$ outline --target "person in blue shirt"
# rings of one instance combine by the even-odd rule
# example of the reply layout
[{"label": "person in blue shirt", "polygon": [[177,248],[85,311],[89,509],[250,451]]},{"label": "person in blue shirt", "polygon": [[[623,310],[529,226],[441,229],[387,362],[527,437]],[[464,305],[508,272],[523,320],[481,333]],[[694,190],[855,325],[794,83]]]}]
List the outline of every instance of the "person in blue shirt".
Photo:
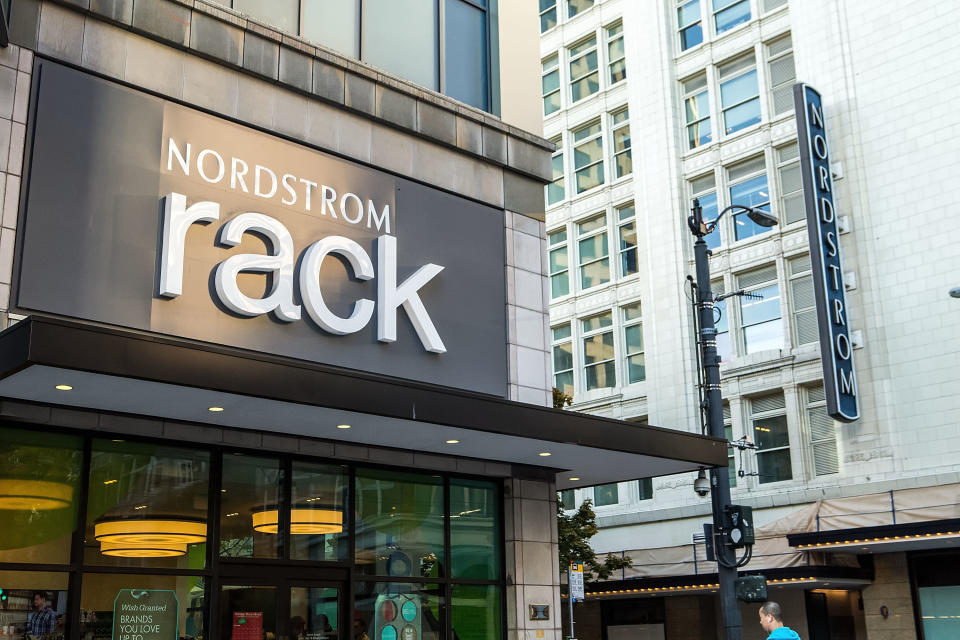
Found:
[{"label": "person in blue shirt", "polygon": [[760,624],[764,631],[769,634],[766,640],[800,640],[800,636],[794,631],[788,627],[784,626],[782,619],[782,607],[776,602],[768,601],[762,605],[759,611],[760,620]]}]

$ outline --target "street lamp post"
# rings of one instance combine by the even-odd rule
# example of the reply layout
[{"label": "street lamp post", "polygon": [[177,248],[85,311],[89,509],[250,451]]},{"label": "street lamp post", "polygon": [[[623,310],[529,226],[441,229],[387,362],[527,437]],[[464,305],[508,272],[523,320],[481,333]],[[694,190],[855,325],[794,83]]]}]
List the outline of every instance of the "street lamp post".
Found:
[{"label": "street lamp post", "polygon": [[[777,222],[776,217],[766,211],[741,205],[729,205],[711,222],[704,221],[699,200],[694,198],[692,212],[688,219],[688,226],[696,239],[694,250],[696,277],[696,299],[700,330],[700,339],[707,418],[710,436],[726,439],[722,411],[722,402],[714,311],[714,299],[710,284],[709,253],[704,237],[715,229],[721,217],[730,210],[738,209],[745,212],[752,221],[764,227],[774,226]],[[724,640],[742,640],[742,624],[739,606],[735,594],[735,582],[737,578],[737,560],[735,550],[723,542],[723,535],[715,537],[714,547],[718,563],[720,605]],[[726,469],[714,467],[710,471],[711,496],[714,534],[721,534],[724,530],[726,508],[731,502],[729,477]]]}]

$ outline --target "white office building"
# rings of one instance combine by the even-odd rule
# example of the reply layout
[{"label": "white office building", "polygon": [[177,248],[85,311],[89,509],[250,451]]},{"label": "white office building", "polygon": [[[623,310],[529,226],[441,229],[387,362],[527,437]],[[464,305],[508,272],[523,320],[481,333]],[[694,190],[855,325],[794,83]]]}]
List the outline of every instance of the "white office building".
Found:
[{"label": "white office building", "polygon": [[[701,430],[690,275],[693,271],[693,238],[685,223],[693,198],[699,198],[708,219],[732,203],[768,209],[780,222],[768,229],[730,211],[709,238],[714,294],[745,291],[716,305],[727,438],[755,448],[729,449],[733,502],[753,506],[758,538],[751,563],[743,569],[767,576],[770,597],[784,605],[786,623],[807,639],[960,638],[960,378],[960,301],[947,293],[960,284],[960,257],[948,188],[960,164],[955,152],[960,130],[950,96],[958,93],[960,7],[927,1],[902,4],[844,0],[540,0],[544,136],[555,141],[554,182],[546,188],[554,385],[574,398],[569,409],[693,432]],[[634,564],[613,581],[588,585],[586,602],[575,607],[577,638],[615,638],[633,628],[645,638],[714,638],[719,626],[715,565],[705,560],[702,524],[710,520],[710,501],[693,493],[694,473],[582,488],[572,479],[561,497],[568,509],[591,498],[602,530],[592,541],[597,551],[629,554]],[[861,419],[837,423],[827,416],[792,90],[798,81],[815,87],[823,98]],[[743,605],[745,638],[761,638],[754,605]]]}]

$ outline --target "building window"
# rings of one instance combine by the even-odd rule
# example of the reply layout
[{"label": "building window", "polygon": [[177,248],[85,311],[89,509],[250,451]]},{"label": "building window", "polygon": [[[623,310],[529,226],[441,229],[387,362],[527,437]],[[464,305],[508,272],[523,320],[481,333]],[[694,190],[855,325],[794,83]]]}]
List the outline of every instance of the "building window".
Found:
[{"label": "building window", "polygon": [[804,255],[787,260],[793,320],[794,345],[798,346],[818,342],[819,338],[819,332],[815,306],[814,289],[811,268],[811,259],[808,253]]},{"label": "building window", "polygon": [[551,298],[558,298],[569,294],[569,261],[566,228],[562,228],[548,234],[549,266],[551,285]]},{"label": "building window", "polygon": [[618,495],[618,483],[611,483],[609,484],[601,485],[594,487],[594,502],[595,506],[605,506],[617,504],[619,500]]},{"label": "building window", "polygon": [[575,490],[571,489],[566,490],[562,490],[558,492],[558,499],[564,510],[572,510],[576,508]]},{"label": "building window", "polygon": [[554,380],[554,387],[568,396],[573,397],[574,391],[573,357],[571,331],[571,325],[568,323],[552,328],[552,345]]},{"label": "building window", "polygon": [[[728,447],[728,477],[730,488],[737,487],[737,480],[738,476],[736,467],[735,456],[735,449],[732,447]],[[725,437],[728,442],[733,442],[734,438],[733,434],[730,405],[724,401],[722,409]]]},{"label": "building window", "polygon": [[638,273],[638,259],[637,236],[635,216],[635,209],[632,202],[615,208],[617,216],[620,258],[620,272],[621,278]]},{"label": "building window", "polygon": [[556,4],[557,0],[540,0],[540,29],[542,33],[556,26],[557,22],[557,11]]},{"label": "building window", "polygon": [[792,469],[790,455],[790,445],[783,392],[777,393],[755,398],[750,401],[751,411],[751,425],[756,446],[756,452],[758,479],[760,484],[783,481],[792,479]]},{"label": "building window", "polygon": [[626,78],[625,50],[622,23],[619,23],[611,27],[607,28],[607,37],[609,80],[610,85],[618,83]]},{"label": "building window", "polygon": [[749,295],[739,296],[741,326],[743,333],[742,345],[746,354],[783,347],[783,329],[782,325],[779,288],[775,265],[770,266],[737,276],[738,288],[746,291]]},{"label": "building window", "polygon": [[763,0],[764,12],[770,12],[774,10],[787,4],[787,0]]},{"label": "building window", "polygon": [[712,0],[713,4],[715,31],[718,34],[725,32],[740,24],[749,22],[751,16],[750,11],[750,0]]},{"label": "building window", "polygon": [[628,384],[645,381],[645,362],[641,302],[632,304],[621,307],[624,335],[625,369]]},{"label": "building window", "polygon": [[[702,210],[702,216],[708,225],[717,219],[718,211],[718,202],[715,187],[715,175],[711,173],[704,176],[693,179],[690,183],[692,198],[699,199]],[[719,224],[712,232],[704,237],[708,248],[715,249],[721,246],[722,240],[721,228]]]},{"label": "building window", "polygon": [[569,65],[572,102],[576,102],[597,92],[599,87],[597,40],[594,36],[570,48],[568,52],[570,60]]},{"label": "building window", "polygon": [[693,149],[712,141],[709,98],[706,74],[702,74],[683,82],[685,119],[686,125],[688,148]]},{"label": "building window", "polygon": [[585,11],[593,6],[595,0],[567,0],[568,18],[572,18],[579,13]]},{"label": "building window", "polygon": [[837,443],[834,421],[826,412],[824,386],[820,384],[806,388],[806,414],[808,424],[815,476],[833,474],[839,472],[839,463]]},{"label": "building window", "polygon": [[632,159],[631,142],[628,109],[625,108],[612,114],[613,131],[614,163],[616,179],[632,173]]},{"label": "building window", "polygon": [[604,183],[603,156],[603,141],[600,121],[598,120],[585,126],[573,131],[575,181],[577,194],[581,193]]},{"label": "building window", "polygon": [[652,478],[643,478],[638,481],[638,499],[642,501],[652,499],[653,497],[653,493]]},{"label": "building window", "polygon": [[331,48],[353,58],[360,58],[359,44],[360,0],[347,0],[343,2],[301,2],[301,35],[305,38]]},{"label": "building window", "polygon": [[[722,362],[729,361],[732,357],[732,349],[729,328],[729,317],[726,299],[714,303],[715,313],[715,322],[717,349],[717,353]],[[725,289],[722,281],[716,281],[711,283],[711,289],[715,298],[724,293]]]},{"label": "building window", "polygon": [[761,112],[758,79],[754,55],[750,54],[719,67],[720,91],[723,116],[724,131],[727,135],[761,122]]},{"label": "building window", "polygon": [[795,223],[805,219],[806,214],[803,196],[801,171],[799,161],[799,151],[796,142],[776,149],[778,183],[779,191],[779,213],[785,225]]},{"label": "building window", "polygon": [[583,359],[585,368],[586,390],[616,387],[614,343],[612,311],[581,320],[581,326],[583,337]]},{"label": "building window", "polygon": [[772,110],[774,116],[794,111],[792,88],[796,77],[791,37],[788,35],[768,44],[767,49],[769,72],[769,83],[772,95]]},{"label": "building window", "polygon": [[689,0],[677,8],[681,52],[703,43],[703,34],[701,20],[701,13],[700,0]]},{"label": "building window", "polygon": [[[239,12],[263,21],[288,33],[299,34],[299,0],[232,0],[232,7]],[[230,6],[230,1],[221,2]]]},{"label": "building window", "polygon": [[610,277],[606,215],[601,214],[587,220],[577,223],[578,252],[580,272],[580,281],[581,291],[610,282]]},{"label": "building window", "polygon": [[[760,156],[728,168],[727,177],[730,184],[729,191],[729,203],[762,209],[766,211],[770,211],[770,197],[764,157]],[[770,227],[764,227],[753,222],[744,211],[734,211],[734,236],[737,241],[772,231]]]},{"label": "building window", "polygon": [[560,75],[559,68],[559,56],[555,54],[542,61],[542,91],[544,115],[549,115],[561,109]]},{"label": "building window", "polygon": [[565,196],[564,157],[562,143],[562,139],[559,136],[551,141],[557,147],[551,159],[553,175],[553,181],[546,186],[546,197],[548,206],[564,200]]}]

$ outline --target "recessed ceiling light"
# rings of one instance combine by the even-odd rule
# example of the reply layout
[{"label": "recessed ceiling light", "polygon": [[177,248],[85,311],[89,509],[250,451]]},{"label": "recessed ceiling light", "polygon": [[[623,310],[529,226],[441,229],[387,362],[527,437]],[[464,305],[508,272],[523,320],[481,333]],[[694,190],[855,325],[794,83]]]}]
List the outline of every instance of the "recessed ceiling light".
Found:
[{"label": "recessed ceiling light", "polygon": [[571,477],[570,476],[569,481],[579,481],[580,479],[580,477]]},{"label": "recessed ceiling light", "polygon": [[538,456],[545,457],[552,455],[550,452],[542,452],[538,454],[540,455]]},{"label": "recessed ceiling light", "polygon": [[341,424],[337,425],[338,430],[339,429],[350,429],[351,427],[351,425],[347,424]]},{"label": "recessed ceiling light", "polygon": [[456,444],[460,442],[459,440],[455,439],[449,439],[445,441],[448,444]]},{"label": "recessed ceiling light", "polygon": [[215,406],[210,406],[212,407],[208,407],[208,411],[213,412],[223,412],[224,408],[223,407]]},{"label": "recessed ceiling light", "polygon": [[74,388],[70,385],[64,384],[60,384],[55,386],[56,391],[57,390],[64,391],[68,391],[73,389]]}]

